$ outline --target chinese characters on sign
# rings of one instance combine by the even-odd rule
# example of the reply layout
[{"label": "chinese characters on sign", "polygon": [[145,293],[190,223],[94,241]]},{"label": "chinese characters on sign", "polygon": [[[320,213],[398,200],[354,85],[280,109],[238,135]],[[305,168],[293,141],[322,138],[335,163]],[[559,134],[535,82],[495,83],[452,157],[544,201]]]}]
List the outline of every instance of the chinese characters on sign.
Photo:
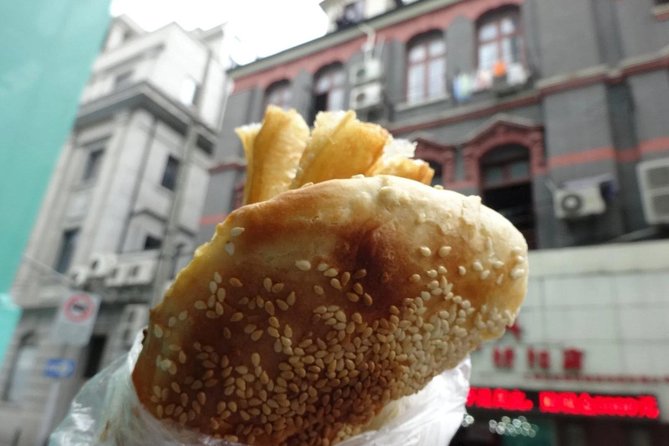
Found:
[{"label": "chinese characters on sign", "polygon": [[[527,368],[531,370],[546,371],[551,370],[551,352],[546,349],[538,349],[530,346],[526,348],[526,360]],[[584,352],[581,350],[573,348],[566,348],[561,351],[562,357],[562,371],[571,373],[581,372],[583,368]],[[514,347],[507,346],[501,347],[498,346],[493,349],[493,363],[496,368],[503,369],[513,369],[516,355],[516,351]]]}]

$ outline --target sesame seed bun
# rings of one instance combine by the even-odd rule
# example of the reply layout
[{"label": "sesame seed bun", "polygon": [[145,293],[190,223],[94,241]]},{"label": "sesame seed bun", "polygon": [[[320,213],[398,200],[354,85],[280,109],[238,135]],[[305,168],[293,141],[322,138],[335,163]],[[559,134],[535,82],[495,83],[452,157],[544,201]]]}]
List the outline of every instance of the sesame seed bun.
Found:
[{"label": "sesame seed bun", "polygon": [[387,403],[420,390],[437,374],[456,365],[483,340],[498,337],[514,320],[527,288],[527,246],[521,234],[502,216],[481,204],[480,200],[390,175],[327,181],[283,193],[270,200],[240,208],[219,225],[212,240],[198,249],[194,259],[178,276],[162,302],[152,312],[143,348],[132,376],[138,398],[154,417],[204,434],[255,445],[330,445],[361,431]]}]

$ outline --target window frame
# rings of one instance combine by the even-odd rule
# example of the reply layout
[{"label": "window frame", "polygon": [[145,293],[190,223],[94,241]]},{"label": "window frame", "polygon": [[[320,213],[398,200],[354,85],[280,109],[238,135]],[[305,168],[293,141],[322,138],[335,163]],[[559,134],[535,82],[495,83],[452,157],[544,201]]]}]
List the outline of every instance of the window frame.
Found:
[{"label": "window frame", "polygon": [[[165,165],[163,169],[163,173],[160,184],[163,188],[169,190],[173,192],[177,186],[177,179],[181,165],[181,161],[176,157],[170,154],[165,161]],[[171,173],[170,166],[175,165],[173,173]]]},{"label": "window frame", "polygon": [[[446,38],[443,32],[439,30],[432,30],[413,37],[406,46],[405,57],[406,66],[405,73],[406,77],[405,84],[405,100],[407,104],[418,104],[441,98],[448,97],[447,80],[447,70],[448,66],[447,61],[448,51]],[[441,94],[431,95],[430,70],[431,65],[437,61],[443,61],[443,85],[440,84]],[[411,81],[411,69],[417,66],[424,66],[421,82],[421,96],[414,98],[411,93],[412,92]],[[418,61],[412,61],[411,53],[420,48],[423,48],[425,53],[422,59]],[[442,51],[435,55],[430,53],[430,48],[431,44],[440,41],[442,45]]]},{"label": "window frame", "polygon": [[[34,331],[30,331],[20,336],[19,341],[13,355],[7,375],[7,380],[2,390],[1,401],[19,405],[23,399],[22,392],[25,392],[27,386],[20,389],[21,393],[14,395],[18,392],[15,384],[17,379],[26,381],[29,377],[29,375],[21,372],[31,372],[34,368],[39,357],[39,346],[37,340],[37,336]],[[30,348],[30,353],[34,355],[32,367],[26,367],[25,371],[19,367],[22,357],[27,351]]]},{"label": "window frame", "polygon": [[95,147],[89,149],[87,154],[83,172],[82,171],[81,182],[84,183],[88,183],[95,180],[98,176],[100,171],[104,155],[105,149],[104,147]]},{"label": "window frame", "polygon": [[61,238],[57,254],[54,263],[54,270],[60,274],[66,274],[72,265],[72,261],[75,255],[77,247],[78,239],[81,233],[80,227],[73,227],[64,230],[61,234]]},{"label": "window frame", "polygon": [[[314,117],[319,111],[337,111],[344,110],[345,106],[346,74],[342,63],[334,63],[319,69],[314,77],[312,92],[312,113]],[[341,101],[339,109],[331,106],[333,92],[339,92],[341,95]],[[326,105],[324,109],[316,109],[317,96],[326,95]],[[327,87],[321,89],[319,85],[324,79],[327,80]]]},{"label": "window frame", "polygon": [[[524,48],[524,30],[522,24],[520,10],[515,6],[507,6],[495,10],[489,11],[481,16],[476,23],[476,45],[475,49],[476,65],[478,70],[482,70],[481,61],[481,47],[485,44],[496,43],[496,50],[498,59],[488,69],[492,70],[496,62],[500,60],[498,56],[503,55],[503,42],[507,39],[515,37],[518,45],[516,49],[518,56],[518,60],[514,61],[503,60],[508,65],[512,63],[518,63],[527,68],[527,63]],[[481,39],[481,30],[487,25],[494,23],[497,31],[496,36],[490,39]],[[514,21],[515,27],[514,32],[503,34],[502,29],[502,21],[506,18],[510,18]]]},{"label": "window frame", "polygon": [[292,92],[290,80],[286,79],[274,82],[265,89],[264,102],[265,108],[270,105],[274,105],[286,109],[290,108],[292,104]]}]

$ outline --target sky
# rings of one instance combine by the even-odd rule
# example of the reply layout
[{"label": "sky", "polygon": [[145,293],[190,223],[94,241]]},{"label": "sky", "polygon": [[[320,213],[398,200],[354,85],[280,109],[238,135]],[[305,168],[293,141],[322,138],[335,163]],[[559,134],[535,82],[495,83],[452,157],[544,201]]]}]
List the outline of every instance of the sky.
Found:
[{"label": "sky", "polygon": [[227,21],[230,34],[237,37],[231,44],[232,58],[239,64],[249,63],[257,57],[264,57],[323,35],[327,28],[327,18],[318,5],[319,0],[112,0],[111,11],[113,17],[124,13],[147,31],[152,31],[174,21],[187,30],[198,28],[207,29]]}]

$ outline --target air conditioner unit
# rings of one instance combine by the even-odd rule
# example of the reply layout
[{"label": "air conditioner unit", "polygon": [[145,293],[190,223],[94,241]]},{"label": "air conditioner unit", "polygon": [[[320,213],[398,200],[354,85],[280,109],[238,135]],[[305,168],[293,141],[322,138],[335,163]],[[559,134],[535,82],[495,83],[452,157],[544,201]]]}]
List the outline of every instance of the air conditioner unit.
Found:
[{"label": "air conditioner unit", "polygon": [[136,336],[146,325],[148,321],[149,308],[148,305],[140,304],[131,304],[126,306],[123,310],[118,328],[122,342],[125,347],[131,347]]},{"label": "air conditioner unit", "polygon": [[151,259],[149,260],[138,261],[128,264],[128,269],[126,279],[126,285],[147,285],[152,283],[156,271],[157,261]]},{"label": "air conditioner unit", "polygon": [[602,196],[599,184],[593,184],[593,185],[572,190],[564,189],[557,189],[554,193],[554,207],[555,215],[561,219],[573,219],[591,215],[603,214],[606,210],[606,204]]},{"label": "air conditioner unit", "polygon": [[358,110],[373,107],[382,104],[382,88],[380,83],[377,82],[361,86],[355,87],[351,90],[349,103],[351,108]]},{"label": "air conditioner unit", "polygon": [[665,224],[669,223],[669,157],[665,158],[639,162],[637,166],[638,177],[644,212],[646,220],[649,224]]},{"label": "air conditioner unit", "polygon": [[76,287],[80,287],[84,285],[88,279],[89,275],[89,267],[82,265],[74,267],[70,270],[69,275],[73,285]]},{"label": "air conditioner unit", "polygon": [[127,285],[128,268],[129,264],[118,264],[113,267],[109,274],[105,278],[104,285],[108,287],[119,287]]},{"label": "air conditioner unit", "polygon": [[351,66],[350,73],[350,83],[355,86],[375,81],[380,79],[382,75],[382,64],[380,59],[376,58],[369,58],[356,63]]},{"label": "air conditioner unit", "polygon": [[95,253],[91,258],[89,262],[89,278],[103,278],[107,276],[112,270],[116,266],[117,258],[115,254],[111,253]]}]

